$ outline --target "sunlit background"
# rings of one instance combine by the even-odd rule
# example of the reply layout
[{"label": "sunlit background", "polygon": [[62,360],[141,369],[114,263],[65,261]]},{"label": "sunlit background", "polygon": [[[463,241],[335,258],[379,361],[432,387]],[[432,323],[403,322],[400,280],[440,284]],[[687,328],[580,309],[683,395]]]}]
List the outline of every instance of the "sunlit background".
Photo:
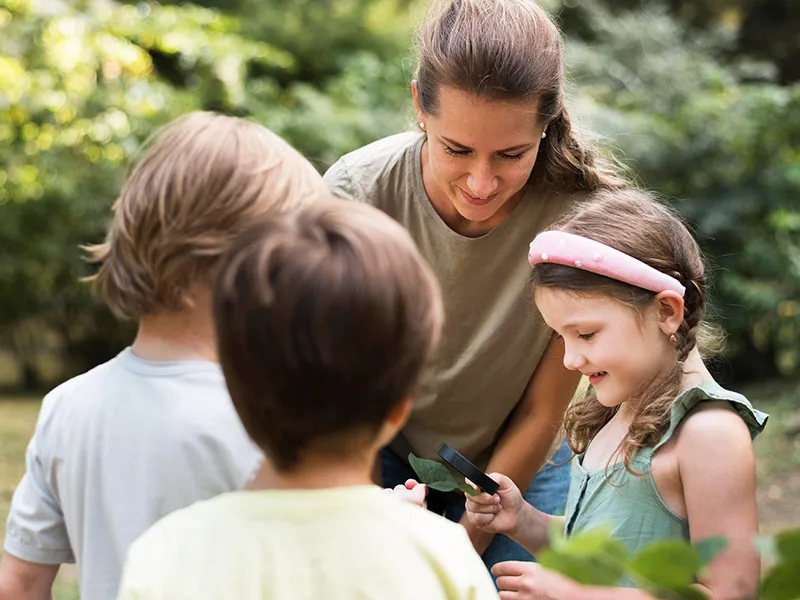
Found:
[{"label": "sunlit background", "polygon": [[[408,84],[413,74],[413,30],[425,12],[425,2],[397,0],[207,0],[196,4],[78,0],[0,0],[0,388],[0,498],[4,512],[23,468],[24,448],[32,430],[43,389],[114,355],[130,338],[130,326],[119,325],[79,280],[89,273],[78,246],[101,240],[111,205],[135,149],[157,126],[190,109],[213,109],[254,119],[283,135],[323,170],[344,152],[413,125]],[[759,501],[762,526],[769,530],[800,524],[800,230],[800,4],[793,0],[545,0],[567,36],[571,110],[625,163],[636,180],[668,197],[690,221],[712,266],[714,318],[727,332],[727,354],[713,366],[722,382],[748,393],[757,406],[774,414],[769,429],[756,445],[759,461]],[[58,598],[76,597],[67,574]]]}]

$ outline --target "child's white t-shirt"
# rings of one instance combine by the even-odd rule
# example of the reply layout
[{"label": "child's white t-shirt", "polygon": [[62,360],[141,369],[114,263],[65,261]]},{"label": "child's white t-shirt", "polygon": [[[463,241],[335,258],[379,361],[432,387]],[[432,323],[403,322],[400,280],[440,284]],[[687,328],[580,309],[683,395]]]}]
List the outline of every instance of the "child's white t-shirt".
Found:
[{"label": "child's white t-shirt", "polygon": [[366,600],[497,600],[498,595],[487,570],[462,527],[424,509],[396,499],[375,486],[358,486],[316,490],[277,490],[233,492],[176,512],[159,522],[132,545],[124,571],[119,600]]},{"label": "child's white t-shirt", "polygon": [[225,492],[243,488],[256,473],[263,456],[250,441],[232,405],[219,365],[205,361],[150,362],[137,357],[129,347],[110,361],[57,387],[46,396],[26,456],[26,472],[14,494],[4,544],[5,551],[25,561],[48,564],[77,562],[82,600],[108,600],[116,597],[125,556],[130,544],[155,522],[175,510]]}]

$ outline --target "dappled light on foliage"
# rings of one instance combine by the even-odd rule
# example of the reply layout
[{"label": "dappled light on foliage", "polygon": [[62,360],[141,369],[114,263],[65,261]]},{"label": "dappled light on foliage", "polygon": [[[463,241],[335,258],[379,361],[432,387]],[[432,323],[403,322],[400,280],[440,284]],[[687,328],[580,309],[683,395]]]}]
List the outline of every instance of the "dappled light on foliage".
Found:
[{"label": "dappled light on foliage", "polygon": [[[173,1],[157,2],[0,0],[0,345],[13,348],[24,364],[36,343],[60,347],[75,369],[91,366],[123,345],[131,330],[117,325],[77,280],[91,272],[81,259],[79,245],[101,241],[112,203],[136,149],[159,125],[189,110],[208,109],[249,117],[285,136],[322,170],[350,149],[414,125],[408,84],[413,75],[412,32],[427,3],[407,0],[200,0],[195,4]],[[713,7],[706,1],[689,17],[670,2],[647,2],[646,10],[622,11],[618,6],[642,6],[639,2],[544,0],[543,5],[557,13],[567,34],[573,110],[616,151],[638,180],[670,197],[693,224],[712,265],[716,318],[728,332],[728,366],[721,367],[723,379],[800,374],[800,85],[777,85],[779,68],[757,56],[732,55],[739,19],[727,4],[717,27],[696,28],[714,17]]]}]

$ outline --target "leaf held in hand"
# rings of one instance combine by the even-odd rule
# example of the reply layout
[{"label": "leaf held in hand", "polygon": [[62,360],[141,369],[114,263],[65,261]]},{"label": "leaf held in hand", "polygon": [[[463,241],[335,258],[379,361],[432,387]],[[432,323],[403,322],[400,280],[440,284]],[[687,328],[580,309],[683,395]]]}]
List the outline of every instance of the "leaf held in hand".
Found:
[{"label": "leaf held in hand", "polygon": [[408,457],[409,463],[419,479],[420,482],[425,484],[431,489],[443,492],[449,492],[457,490],[472,495],[477,495],[481,492],[479,492],[467,484],[458,484],[449,471],[443,464],[437,461],[421,458],[410,453]]}]

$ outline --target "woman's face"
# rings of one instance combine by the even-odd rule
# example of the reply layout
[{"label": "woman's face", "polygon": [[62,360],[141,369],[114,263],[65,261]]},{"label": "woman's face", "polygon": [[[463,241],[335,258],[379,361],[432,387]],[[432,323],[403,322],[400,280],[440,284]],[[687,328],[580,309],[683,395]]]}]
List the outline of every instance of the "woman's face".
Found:
[{"label": "woman's face", "polygon": [[488,101],[457,88],[444,86],[439,89],[437,115],[423,113],[418,105],[415,81],[412,86],[420,122],[424,124],[428,138],[423,150],[423,177],[428,194],[435,208],[449,226],[459,233],[471,236],[481,235],[490,231],[504,220],[519,202],[536,160],[544,128],[538,121],[536,100]]}]

